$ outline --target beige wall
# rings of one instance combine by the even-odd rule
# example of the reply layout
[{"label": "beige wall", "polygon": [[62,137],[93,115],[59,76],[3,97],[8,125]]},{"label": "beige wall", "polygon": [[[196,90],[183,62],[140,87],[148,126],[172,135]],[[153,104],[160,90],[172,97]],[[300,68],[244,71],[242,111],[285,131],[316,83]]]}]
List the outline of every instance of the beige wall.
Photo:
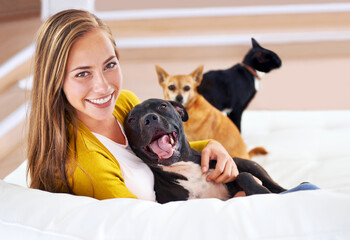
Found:
[{"label": "beige wall", "polygon": [[[350,40],[337,42],[336,41],[317,43],[312,42],[295,44],[284,43],[271,45],[261,42],[261,44],[276,51],[281,57],[283,61],[283,67],[265,76],[261,82],[261,88],[251,104],[250,109],[296,110],[343,109],[350,109],[350,98],[347,93],[350,88],[350,78],[348,72],[350,65]],[[269,15],[241,17],[218,17],[179,19],[142,20],[108,22],[116,38],[139,37],[176,36],[192,36],[227,34],[241,34],[272,33],[307,31],[350,31],[350,12],[337,14]],[[247,44],[237,46],[213,47],[188,47],[152,49],[121,49],[122,62],[125,82],[124,87],[134,91],[142,100],[153,96],[162,97],[162,93],[157,81],[154,69],[154,64],[160,64],[171,73],[186,73],[191,71],[200,64],[205,64],[205,70],[227,68],[240,61],[249,47]],[[259,4],[281,4],[279,0],[268,0],[260,1],[254,0],[240,1],[216,0],[189,1],[181,0],[172,2],[155,0],[147,1],[130,1],[96,0],[96,11],[126,9],[182,7],[210,7],[215,1],[215,6],[237,6]],[[40,24],[40,19],[32,18],[0,23],[0,63],[4,63],[7,59],[27,46],[33,41],[35,33]],[[318,0],[285,0],[282,4],[323,3],[332,3],[332,1]],[[26,3],[38,4],[38,0],[31,0]],[[26,5],[22,3],[18,5],[18,10]],[[17,81],[19,77],[15,77],[11,82]],[[336,2],[350,2],[340,0]],[[23,69],[16,69],[15,73]]]},{"label": "beige wall", "polygon": [[[329,110],[350,109],[350,98],[349,94],[350,84],[350,77],[348,77],[348,70],[350,66],[350,55],[342,56],[322,57],[314,58],[306,56],[299,58],[288,56],[288,52],[284,51],[282,46],[275,45],[270,47],[275,50],[281,56],[283,63],[281,68],[266,75],[261,79],[260,89],[251,103],[248,109],[263,110]],[[225,69],[240,61],[241,57],[234,53],[231,57],[224,53],[222,57],[209,57],[203,54],[204,49],[198,57],[191,57],[191,52],[196,53],[195,49],[174,49],[180,56],[183,52],[183,59],[178,59],[172,55],[170,50],[162,50],[173,56],[168,58],[164,57],[150,57],[158,54],[156,52],[161,50],[138,51],[141,57],[137,60],[130,60],[127,55],[133,55],[133,52],[125,50],[121,51],[121,61],[124,78],[124,87],[133,91],[143,100],[152,97],[158,97],[162,98],[162,91],[159,85],[154,67],[155,64],[159,64],[170,74],[188,74],[201,64],[205,65],[205,71],[211,69]],[[290,51],[303,51],[311,45],[301,46],[294,46]],[[331,48],[335,47],[333,43],[329,43],[320,46],[319,52],[327,46]],[[350,50],[350,42],[339,44]],[[240,46],[240,48],[247,50],[249,46]],[[231,52],[228,48],[226,52]]]},{"label": "beige wall", "polygon": [[[283,67],[267,75],[262,79],[260,90],[248,108],[262,110],[325,110],[350,109],[350,97],[348,93],[350,89],[350,78],[347,73],[350,66],[350,40],[343,41],[311,42],[268,44],[261,43],[262,45],[272,49],[280,55],[283,61]],[[329,31],[350,31],[350,12],[345,13],[319,14],[274,15],[226,17],[218,18],[180,19],[146,20],[122,21],[110,24],[116,37],[129,37],[186,36],[192,36],[230,34],[244,34],[271,33],[316,32]],[[238,46],[212,47],[190,47],[144,49],[122,49],[121,54],[125,82],[124,86],[136,93],[142,100],[151,97],[162,97],[162,92],[157,82],[154,66],[157,63],[173,74],[182,74],[189,73],[201,64],[205,64],[205,70],[227,68],[240,61],[250,46],[246,45]],[[169,4],[167,1],[154,1],[137,3],[131,2],[124,2],[119,5],[110,2],[110,9],[126,9],[180,7],[209,7],[214,1],[192,1],[184,3],[180,1]],[[234,1],[220,0],[215,2],[216,6],[227,6],[273,4],[281,4],[280,1]],[[294,1],[283,1],[283,4],[324,3],[332,3],[332,1],[298,0]],[[107,4],[108,0],[99,0],[96,4],[97,10],[103,10],[103,4]],[[350,1],[336,1],[340,2],[350,2]]]}]

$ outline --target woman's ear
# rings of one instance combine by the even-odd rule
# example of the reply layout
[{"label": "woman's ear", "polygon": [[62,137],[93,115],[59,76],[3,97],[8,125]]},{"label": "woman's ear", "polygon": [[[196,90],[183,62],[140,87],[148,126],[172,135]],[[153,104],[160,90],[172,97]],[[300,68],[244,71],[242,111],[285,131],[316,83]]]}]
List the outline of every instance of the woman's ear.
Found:
[{"label": "woman's ear", "polygon": [[186,110],[183,105],[177,102],[173,101],[168,101],[175,109],[179,114],[183,122],[185,122],[189,119],[188,114]]}]

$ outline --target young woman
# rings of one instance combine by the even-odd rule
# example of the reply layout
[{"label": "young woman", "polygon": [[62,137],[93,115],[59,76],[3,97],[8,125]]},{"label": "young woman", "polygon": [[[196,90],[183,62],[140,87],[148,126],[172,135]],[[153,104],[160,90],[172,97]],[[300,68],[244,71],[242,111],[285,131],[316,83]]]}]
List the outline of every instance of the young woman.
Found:
[{"label": "young woman", "polygon": [[[150,170],[128,147],[128,142],[123,131],[123,122],[126,115],[140,100],[132,93],[122,89],[122,76],[117,49],[111,32],[105,24],[91,13],[79,10],[68,10],[55,14],[43,24],[39,32],[35,56],[34,75],[29,123],[28,150],[28,171],[31,181],[31,187],[54,192],[63,192],[103,199],[123,197],[128,198],[137,198],[155,201],[155,194],[153,188],[153,176]],[[202,151],[202,164],[203,172],[208,171],[209,159],[216,159],[218,163],[212,174],[208,176],[208,181],[223,182],[231,181],[237,176],[238,172],[236,165],[223,147],[214,141],[191,142],[191,146]]]}]

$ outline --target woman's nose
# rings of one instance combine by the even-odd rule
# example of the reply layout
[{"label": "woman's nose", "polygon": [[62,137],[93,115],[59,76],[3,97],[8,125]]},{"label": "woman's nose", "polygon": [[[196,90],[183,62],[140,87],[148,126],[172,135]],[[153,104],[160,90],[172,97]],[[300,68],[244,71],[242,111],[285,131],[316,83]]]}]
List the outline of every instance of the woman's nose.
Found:
[{"label": "woman's nose", "polygon": [[99,73],[95,74],[94,85],[94,91],[97,92],[106,92],[110,87],[108,80],[107,80],[102,72],[97,72]]}]

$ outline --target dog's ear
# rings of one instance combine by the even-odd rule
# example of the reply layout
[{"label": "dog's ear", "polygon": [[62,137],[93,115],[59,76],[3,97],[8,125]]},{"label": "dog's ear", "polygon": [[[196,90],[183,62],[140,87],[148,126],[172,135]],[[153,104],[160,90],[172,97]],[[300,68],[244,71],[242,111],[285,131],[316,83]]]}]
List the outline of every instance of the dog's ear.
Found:
[{"label": "dog's ear", "polygon": [[252,43],[252,47],[255,48],[262,48],[257,41],[253,38],[251,38]]},{"label": "dog's ear", "polygon": [[193,71],[190,75],[192,76],[195,81],[198,87],[199,84],[200,85],[201,82],[203,77],[203,70],[204,66],[202,65],[201,65]]},{"label": "dog's ear", "polygon": [[188,114],[186,110],[183,105],[177,102],[173,101],[169,101],[169,102],[175,109],[179,114],[183,122],[185,122],[189,119]]},{"label": "dog's ear", "polygon": [[164,84],[165,81],[168,76],[168,73],[163,69],[159,66],[157,65],[155,65],[156,70],[158,77],[159,83],[160,85]]}]

